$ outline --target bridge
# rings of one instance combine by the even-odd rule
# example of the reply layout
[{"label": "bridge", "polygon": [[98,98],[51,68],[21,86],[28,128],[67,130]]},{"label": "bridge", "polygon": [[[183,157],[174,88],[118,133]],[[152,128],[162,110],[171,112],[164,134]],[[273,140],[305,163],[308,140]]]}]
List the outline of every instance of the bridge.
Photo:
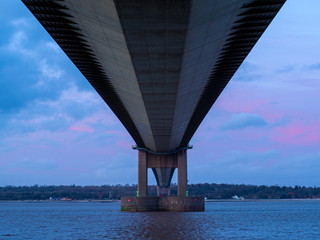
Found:
[{"label": "bridge", "polygon": [[[268,26],[286,0],[101,0],[22,0],[27,7],[91,84],[129,132],[136,144],[134,148],[138,150],[138,183],[137,200],[148,199],[147,186],[147,169],[151,168],[157,181],[158,196],[169,196],[171,179],[176,167],[178,171],[178,199],[187,199],[187,151],[190,147],[189,142],[202,121],[231,78]],[[123,204],[132,204],[130,199],[125,199]]]}]

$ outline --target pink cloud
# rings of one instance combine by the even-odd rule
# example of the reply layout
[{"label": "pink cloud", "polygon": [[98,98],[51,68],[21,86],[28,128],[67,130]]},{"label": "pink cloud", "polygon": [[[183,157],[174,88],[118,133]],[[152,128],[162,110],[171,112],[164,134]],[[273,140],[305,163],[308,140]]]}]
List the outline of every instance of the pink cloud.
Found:
[{"label": "pink cloud", "polygon": [[320,131],[319,124],[306,126],[305,124],[299,123],[294,123],[288,125],[284,127],[279,127],[274,129],[275,133],[271,138],[272,139],[279,142],[287,144],[308,145],[319,144],[320,142]]},{"label": "pink cloud", "polygon": [[93,129],[86,127],[73,126],[68,129],[70,129],[74,131],[81,132],[90,132],[90,133],[94,132],[94,129]]}]

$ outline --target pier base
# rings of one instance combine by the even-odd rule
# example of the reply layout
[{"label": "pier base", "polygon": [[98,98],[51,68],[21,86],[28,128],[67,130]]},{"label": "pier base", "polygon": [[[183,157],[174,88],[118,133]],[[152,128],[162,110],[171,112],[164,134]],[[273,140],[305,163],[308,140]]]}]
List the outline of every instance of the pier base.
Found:
[{"label": "pier base", "polygon": [[197,212],[204,211],[205,202],[203,196],[188,196],[190,197],[184,196],[185,197],[177,196],[167,196],[161,197],[149,196],[144,197],[121,197],[121,211],[132,212],[139,212],[158,211],[162,211],[185,212]]}]

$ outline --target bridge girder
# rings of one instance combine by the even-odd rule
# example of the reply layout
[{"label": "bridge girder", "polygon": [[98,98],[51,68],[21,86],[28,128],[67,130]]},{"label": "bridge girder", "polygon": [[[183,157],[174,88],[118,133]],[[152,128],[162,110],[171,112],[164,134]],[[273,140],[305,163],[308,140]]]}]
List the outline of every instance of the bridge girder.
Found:
[{"label": "bridge girder", "polygon": [[170,152],[187,145],[198,127],[235,72],[283,5],[286,0],[230,0],[226,1],[212,0],[159,0],[155,1],[131,0],[23,0],[24,3],[78,68],[109,106],[129,132],[138,146],[160,153]]}]

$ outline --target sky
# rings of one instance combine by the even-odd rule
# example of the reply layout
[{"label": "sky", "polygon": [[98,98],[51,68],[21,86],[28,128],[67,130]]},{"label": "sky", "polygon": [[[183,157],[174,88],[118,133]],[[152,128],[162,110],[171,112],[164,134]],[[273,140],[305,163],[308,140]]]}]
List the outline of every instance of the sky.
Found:
[{"label": "sky", "polygon": [[[191,140],[194,149],[188,151],[188,183],[223,183],[292,186],[298,185],[313,186],[320,186],[320,20],[320,0],[288,0],[237,71],[206,117]],[[0,17],[0,186],[13,185],[70,185],[137,184],[137,152],[130,147],[135,143],[120,122],[87,81],[23,4],[16,0],[1,0]],[[149,169],[149,184],[155,183],[152,171]],[[176,174],[172,181],[176,182]]]}]

